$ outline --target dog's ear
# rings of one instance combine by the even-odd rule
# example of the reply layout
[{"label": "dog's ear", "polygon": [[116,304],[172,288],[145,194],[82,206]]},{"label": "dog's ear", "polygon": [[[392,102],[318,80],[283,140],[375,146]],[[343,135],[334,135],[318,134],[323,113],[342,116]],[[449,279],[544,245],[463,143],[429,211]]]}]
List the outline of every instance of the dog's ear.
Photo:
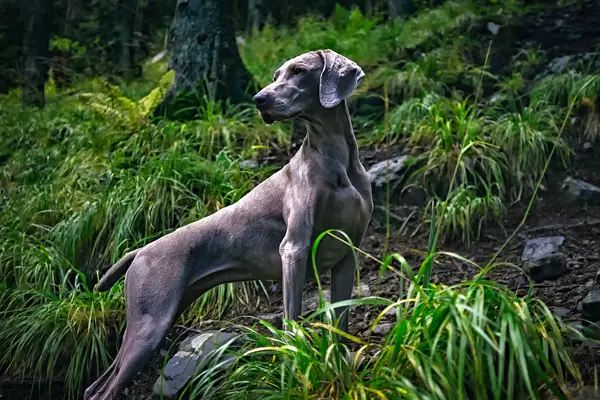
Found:
[{"label": "dog's ear", "polygon": [[332,108],[336,106],[350,95],[356,88],[365,75],[362,69],[356,63],[341,55],[331,50],[319,50],[317,52],[323,60],[323,69],[320,77],[319,90],[319,97],[321,105],[326,108]]}]

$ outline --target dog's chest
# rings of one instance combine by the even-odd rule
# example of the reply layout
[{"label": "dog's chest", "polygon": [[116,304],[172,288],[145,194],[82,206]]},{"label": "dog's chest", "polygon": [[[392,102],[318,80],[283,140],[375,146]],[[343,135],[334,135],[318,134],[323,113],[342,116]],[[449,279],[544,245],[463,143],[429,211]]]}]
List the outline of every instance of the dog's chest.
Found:
[{"label": "dog's chest", "polygon": [[[332,230],[331,234],[322,238],[317,249],[317,267],[319,271],[324,272],[332,267],[352,250],[345,242],[350,239],[355,246],[359,245],[369,220],[372,205],[369,191],[364,191],[360,185],[349,184],[332,190],[324,197],[323,202],[315,219],[315,224],[313,230],[313,241],[325,231]],[[339,239],[332,236],[336,235]]]}]

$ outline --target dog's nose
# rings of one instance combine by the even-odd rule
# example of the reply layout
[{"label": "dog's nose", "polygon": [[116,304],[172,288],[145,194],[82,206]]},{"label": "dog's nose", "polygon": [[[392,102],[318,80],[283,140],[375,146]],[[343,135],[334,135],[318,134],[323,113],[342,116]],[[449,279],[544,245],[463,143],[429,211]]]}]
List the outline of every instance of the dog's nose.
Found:
[{"label": "dog's nose", "polygon": [[260,92],[253,97],[253,101],[256,106],[260,106],[266,104],[267,100],[267,95],[264,93]]}]

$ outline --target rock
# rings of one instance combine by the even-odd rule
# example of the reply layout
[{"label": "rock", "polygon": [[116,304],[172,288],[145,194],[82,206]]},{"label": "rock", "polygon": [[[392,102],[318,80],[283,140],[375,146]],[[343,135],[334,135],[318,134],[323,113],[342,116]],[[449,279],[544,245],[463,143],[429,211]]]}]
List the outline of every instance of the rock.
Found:
[{"label": "rock", "polygon": [[600,202],[600,188],[587,182],[570,177],[566,177],[564,181],[562,186],[562,190],[566,192],[566,195],[570,201],[577,202]]},{"label": "rock", "polygon": [[589,151],[593,150],[593,146],[591,142],[585,142],[582,147],[584,151]]},{"label": "rock", "polygon": [[390,184],[397,182],[400,178],[400,172],[404,169],[405,163],[410,156],[402,155],[377,163],[370,167],[367,173],[372,184],[376,188],[384,188],[389,179]]},{"label": "rock", "polygon": [[372,333],[376,335],[380,335],[383,336],[388,334],[394,326],[394,323],[379,323],[378,325],[373,328]]},{"label": "rock", "polygon": [[582,318],[592,321],[600,320],[600,286],[595,286],[586,296],[581,303]]},{"label": "rock", "polygon": [[588,386],[583,386],[580,390],[575,393],[574,392],[573,400],[600,400],[600,393],[596,391],[593,385],[586,385]]},{"label": "rock", "polygon": [[282,325],[282,318],[280,314],[276,313],[266,313],[268,314],[264,314],[258,315],[255,317],[266,322],[278,328],[279,329],[281,329]]},{"label": "rock", "polygon": [[487,25],[487,27],[488,31],[494,35],[498,35],[497,34],[499,31],[500,27],[501,26],[492,22],[488,22]]},{"label": "rock", "polygon": [[348,360],[349,364],[353,365],[358,366],[366,359],[365,354],[365,352],[361,352],[353,351],[348,354]]},{"label": "rock", "polygon": [[[312,296],[307,298],[303,301],[302,311],[303,313],[316,311],[318,306],[319,298],[319,296],[320,295],[316,294]],[[326,289],[323,289],[323,296],[325,301],[329,301],[331,297],[330,294],[330,290]]]},{"label": "rock", "polygon": [[[179,392],[186,386],[194,375],[196,371],[203,363],[210,359],[210,355],[222,345],[234,341],[231,345],[239,343],[238,338],[238,334],[228,332],[212,331],[208,331],[203,333],[186,338],[179,346],[179,351],[168,361],[161,374],[154,384],[153,393],[154,396],[169,399],[175,398]],[[220,368],[224,369],[231,365],[235,362],[236,357],[230,354],[225,354],[222,359],[223,364]]]},{"label": "rock", "polygon": [[553,310],[554,315],[562,319],[569,317],[569,316],[571,312],[570,310],[562,307],[554,307]]},{"label": "rock", "polygon": [[[366,282],[362,281],[360,283],[360,298],[369,297],[371,294],[370,288],[368,284]],[[359,289],[358,285],[355,285],[353,289],[352,296],[354,298],[359,298],[359,296],[358,289]]]},{"label": "rock", "polygon": [[564,237],[559,236],[553,237],[544,237],[528,240],[525,245],[522,256],[523,267],[534,281],[538,281],[555,278],[563,274],[566,270],[566,257],[562,252],[558,252],[564,241]]},{"label": "rock", "polygon": [[566,55],[561,57],[557,57],[551,60],[548,67],[551,72],[555,74],[560,73],[568,67],[573,57],[574,56],[568,55]]},{"label": "rock", "polygon": [[259,167],[259,162],[256,160],[248,159],[250,160],[244,160],[239,163],[240,168],[253,169],[255,169]]}]

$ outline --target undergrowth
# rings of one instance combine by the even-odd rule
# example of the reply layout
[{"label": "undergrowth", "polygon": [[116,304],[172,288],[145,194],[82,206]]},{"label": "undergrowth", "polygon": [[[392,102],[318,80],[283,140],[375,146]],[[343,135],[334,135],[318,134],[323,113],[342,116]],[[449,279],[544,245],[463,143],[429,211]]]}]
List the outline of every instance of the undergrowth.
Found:
[{"label": "undergrowth", "polygon": [[[142,80],[112,84],[100,78],[82,80],[66,91],[48,84],[46,109],[34,111],[22,108],[18,89],[0,99],[0,365],[7,377],[34,377],[43,385],[62,379],[70,398],[77,398],[83,382],[108,366],[125,324],[122,284],[103,294],[89,292],[88,282],[128,251],[233,203],[272,173],[272,168],[242,168],[239,161],[257,158],[264,148],[288,148],[291,129],[289,124],[264,125],[250,105],[233,106],[204,98],[193,119],[185,122],[152,118],[152,110],[173,82],[164,62],[146,63]],[[330,47],[360,64],[368,75],[350,100],[361,144],[403,144],[413,157],[405,171],[404,189],[419,187],[427,194],[422,220],[428,223],[430,209],[439,216],[436,234],[471,245],[487,225],[500,222],[508,208],[538,188],[548,161],[569,162],[571,139],[596,140],[600,132],[598,75],[591,71],[569,71],[537,81],[533,79],[543,61],[537,51],[522,51],[514,60],[510,77],[490,74],[475,27],[490,11],[473,3],[447,1],[437,8],[422,10],[406,21],[384,21],[380,15],[365,16],[357,9],[346,10],[338,6],[332,18],[302,17],[294,28],[268,25],[240,41],[240,52],[246,65],[261,86],[271,81],[272,72],[287,59],[308,50]],[[217,367],[201,371],[189,389],[194,398],[220,398],[221,393],[240,398],[509,398],[522,395],[537,398],[539,390],[561,394],[568,378],[581,379],[561,336],[567,328],[539,301],[519,298],[502,287],[481,279],[449,288],[428,283],[432,262],[427,262],[415,278],[404,268],[406,288],[400,287],[396,301],[377,297],[350,302],[354,304],[386,306],[398,316],[384,344],[348,335],[344,344],[323,308],[304,323],[287,322],[288,332],[266,325],[246,329],[247,343],[232,371],[217,376]],[[198,299],[179,320],[187,325],[251,306],[264,288],[259,283],[221,285]],[[565,134],[560,129],[574,103],[580,112]],[[375,116],[365,114],[360,103],[374,101]]]},{"label": "undergrowth", "polygon": [[[581,376],[568,347],[569,341],[582,339],[581,334],[561,321],[540,301],[528,296],[520,298],[503,286],[482,278],[494,265],[485,269],[471,281],[452,286],[436,285],[429,282],[433,264],[435,240],[430,243],[430,252],[416,275],[400,254],[392,254],[382,264],[381,275],[393,264],[400,265],[398,293],[396,299],[373,296],[332,304],[322,302],[320,308],[301,322],[285,321],[285,330],[280,330],[263,321],[252,327],[239,327],[244,338],[241,350],[225,344],[197,369],[195,377],[181,397],[188,396],[193,399],[308,398],[331,399],[397,399],[522,398],[541,399],[550,394],[566,399],[569,392],[568,382],[581,382]],[[337,327],[331,310],[340,305],[371,307],[369,333],[367,339],[341,332]],[[371,340],[370,332],[391,315],[394,322],[382,341]],[[223,372],[223,355],[235,358],[234,365]],[[444,253],[445,257],[462,258],[454,254]]]}]

